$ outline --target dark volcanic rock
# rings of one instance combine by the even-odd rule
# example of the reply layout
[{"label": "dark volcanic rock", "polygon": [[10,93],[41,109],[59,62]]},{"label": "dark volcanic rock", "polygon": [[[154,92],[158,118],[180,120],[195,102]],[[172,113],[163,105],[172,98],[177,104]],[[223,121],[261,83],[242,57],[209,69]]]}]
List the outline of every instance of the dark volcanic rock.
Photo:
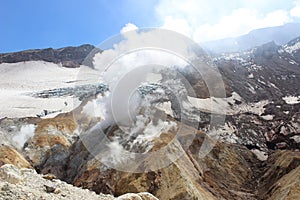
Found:
[{"label": "dark volcanic rock", "polygon": [[280,47],[278,44],[277,46],[273,40],[272,42],[268,43],[265,44],[261,46],[256,48],[257,49],[253,52],[254,54],[254,56],[259,56],[257,57],[261,56],[267,59],[271,59],[274,56],[278,55],[278,50]]},{"label": "dark volcanic rock", "polygon": [[225,55],[215,58],[215,63],[218,67],[223,77],[224,81],[231,89],[239,94],[242,98],[248,102],[255,102],[268,99],[271,100],[277,100],[285,96],[299,96],[300,75],[300,71],[299,69],[300,63],[295,62],[293,55],[286,52],[280,52],[280,47],[273,42],[272,42],[252,50],[252,52],[247,52],[230,55]]},{"label": "dark volcanic rock", "polygon": [[95,54],[102,51],[94,46],[87,44],[76,47],[68,47],[56,49],[51,48],[21,51],[22,52],[8,53],[0,54],[0,63],[13,63],[27,61],[37,61],[41,60],[49,62],[57,63],[61,63],[65,67],[73,68],[78,67],[85,62],[84,64],[92,67],[92,63],[88,57],[92,57]]}]

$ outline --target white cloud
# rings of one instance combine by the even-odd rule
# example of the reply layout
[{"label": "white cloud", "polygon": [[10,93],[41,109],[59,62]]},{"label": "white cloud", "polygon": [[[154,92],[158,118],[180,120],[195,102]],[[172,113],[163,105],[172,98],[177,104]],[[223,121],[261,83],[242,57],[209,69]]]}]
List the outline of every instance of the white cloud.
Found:
[{"label": "white cloud", "polygon": [[290,15],[294,17],[299,17],[300,19],[300,6],[298,6],[294,7],[292,10],[291,8]]},{"label": "white cloud", "polygon": [[298,7],[295,7],[296,2],[300,2],[299,0],[294,2],[288,0],[284,2],[276,2],[269,0],[262,1],[258,0],[249,1],[233,0],[229,2],[228,1],[212,0],[208,1],[200,0],[161,0],[156,8],[156,14],[162,24],[162,27],[179,32],[192,38],[197,42],[201,42],[229,37],[233,37],[245,34],[254,29],[282,25],[292,21],[291,17],[300,15]]},{"label": "white cloud", "polygon": [[122,33],[122,34],[129,31],[137,30],[138,28],[135,24],[129,23],[128,23],[121,29],[120,33]]},{"label": "white cloud", "polygon": [[163,28],[171,30],[174,30],[180,33],[185,35],[189,35],[191,34],[191,30],[190,26],[187,21],[188,20],[181,19],[177,19],[172,16],[168,16],[165,18],[164,25],[161,27]]},{"label": "white cloud", "polygon": [[300,0],[296,0],[292,3],[294,3],[294,5],[299,6],[300,4]]}]

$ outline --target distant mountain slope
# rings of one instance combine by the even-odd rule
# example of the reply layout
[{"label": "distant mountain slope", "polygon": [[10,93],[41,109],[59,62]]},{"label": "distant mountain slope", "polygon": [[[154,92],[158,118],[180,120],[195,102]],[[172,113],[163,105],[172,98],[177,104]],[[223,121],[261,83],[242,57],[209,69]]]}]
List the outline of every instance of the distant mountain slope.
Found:
[{"label": "distant mountain slope", "polygon": [[[287,45],[281,46],[276,45],[273,41],[246,52],[224,54],[221,56],[215,58],[215,63],[219,68],[223,76],[224,80],[232,89],[234,91],[241,95],[246,101],[259,101],[265,99],[269,99],[271,100],[278,99],[284,96],[299,96],[300,94],[299,88],[300,82],[300,68],[299,55],[300,49],[297,50],[293,42],[289,42]],[[289,50],[293,48],[293,51]]]},{"label": "distant mountain slope", "polygon": [[79,67],[87,56],[88,56],[91,51],[93,51],[96,53],[101,51],[100,49],[96,49],[94,46],[87,44],[76,47],[68,47],[56,49],[49,48],[45,49],[27,50],[19,52],[12,53],[8,53],[0,54],[0,63],[14,63],[26,61],[44,61],[56,63],[60,63],[65,67],[69,67],[73,68],[75,67]]},{"label": "distant mountain slope", "polygon": [[240,36],[235,38],[227,38],[219,40],[211,41],[203,43],[202,46],[205,49],[214,53],[235,52],[247,50],[260,45],[273,41],[279,45],[287,44],[286,43],[300,35],[300,23],[290,23],[282,26],[273,27],[265,28],[254,30],[245,35]]}]

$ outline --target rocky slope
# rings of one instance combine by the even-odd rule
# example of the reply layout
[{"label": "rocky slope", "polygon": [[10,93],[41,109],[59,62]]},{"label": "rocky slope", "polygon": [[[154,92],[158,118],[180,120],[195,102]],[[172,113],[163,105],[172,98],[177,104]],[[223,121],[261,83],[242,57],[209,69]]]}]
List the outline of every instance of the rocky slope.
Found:
[{"label": "rocky slope", "polygon": [[[5,157],[1,158],[1,163],[18,163],[25,158],[41,173],[50,176],[64,180],[76,186],[89,189],[97,193],[112,194],[116,196],[128,193],[149,192],[161,199],[297,199],[299,195],[299,172],[300,156],[299,151],[277,150],[271,154],[266,161],[261,161],[250,151],[246,147],[236,144],[227,144],[218,142],[206,157],[201,157],[200,147],[207,136],[203,133],[197,132],[192,144],[186,149],[182,148],[183,153],[181,157],[167,167],[145,173],[128,173],[109,168],[102,163],[86,149],[81,140],[73,140],[68,144],[60,142],[68,140],[68,128],[57,119],[51,120],[50,124],[61,123],[60,127],[54,125],[51,129],[45,127],[41,130],[45,134],[47,129],[52,131],[47,133],[52,136],[47,138],[48,144],[41,140],[27,146],[16,155],[9,155],[13,160],[8,161]],[[5,191],[1,194],[3,198],[9,195],[23,195],[22,190],[29,190],[27,185],[23,186],[18,185],[9,185],[9,194]],[[173,137],[173,133],[165,133],[156,139],[156,144],[153,149],[166,145]],[[50,186],[54,185],[62,191],[70,191],[65,184],[57,180],[53,182],[46,181]],[[45,180],[41,185],[34,183],[34,188],[38,188],[38,192],[31,189],[31,193],[39,195],[45,193]],[[193,129],[181,124],[186,130],[187,136],[193,133]],[[19,167],[30,167],[26,161]],[[59,196],[62,192],[58,195],[50,193],[51,198]],[[34,134],[39,136],[40,129]],[[29,174],[32,177],[42,176]],[[41,159],[32,160],[36,156]],[[7,191],[4,185],[2,190]],[[62,139],[50,139],[59,137]],[[45,157],[39,157],[41,153]]]},{"label": "rocky slope", "polygon": [[[298,44],[299,38],[297,38],[283,46],[278,46],[273,42],[258,47],[249,52],[233,54],[225,54],[214,59],[224,78],[232,90],[239,94],[245,102],[258,102],[249,108],[247,112],[241,113],[235,113],[227,118],[228,125],[232,128],[239,139],[241,144],[247,145],[251,148],[261,149],[264,148],[263,142],[270,149],[276,149],[280,148],[291,149],[299,149],[298,136],[299,138],[299,110],[300,90],[299,92],[300,78],[300,64],[298,60],[300,49]],[[261,108],[257,110],[255,105],[261,104]],[[234,103],[239,103],[243,106],[242,102],[237,101]],[[246,120],[249,124],[245,124]]]}]

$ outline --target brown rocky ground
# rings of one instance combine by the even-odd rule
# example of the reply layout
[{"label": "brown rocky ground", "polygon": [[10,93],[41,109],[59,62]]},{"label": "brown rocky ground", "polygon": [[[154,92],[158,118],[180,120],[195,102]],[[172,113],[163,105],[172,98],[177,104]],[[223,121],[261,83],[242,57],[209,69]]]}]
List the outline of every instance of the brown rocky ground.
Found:
[{"label": "brown rocky ground", "polygon": [[11,164],[21,168],[32,168],[31,164],[16,150],[9,146],[3,145],[1,145],[0,148],[0,166],[4,165],[5,164]]},{"label": "brown rocky ground", "polygon": [[[191,145],[187,148],[182,147],[183,154],[180,158],[168,166],[161,169],[144,173],[131,173],[118,171],[107,167],[90,154],[82,143],[73,132],[75,128],[71,119],[59,117],[53,120],[49,119],[36,122],[37,126],[35,135],[27,142],[23,151],[19,153],[11,147],[5,145],[0,148],[1,154],[0,161],[1,165],[7,163],[16,165],[20,167],[34,167],[42,174],[53,174],[58,178],[66,181],[76,186],[89,189],[97,193],[112,194],[118,196],[128,193],[149,192],[161,199],[267,199],[296,199],[300,196],[299,189],[300,182],[299,175],[300,151],[277,150],[270,154],[268,160],[261,161],[248,149],[242,145],[217,142],[211,151],[204,157],[199,156],[200,148],[206,136],[204,133],[183,125],[186,129],[197,133]],[[165,145],[174,137],[171,133],[165,133],[155,140],[154,151]],[[186,137],[190,134],[187,130]]]}]

